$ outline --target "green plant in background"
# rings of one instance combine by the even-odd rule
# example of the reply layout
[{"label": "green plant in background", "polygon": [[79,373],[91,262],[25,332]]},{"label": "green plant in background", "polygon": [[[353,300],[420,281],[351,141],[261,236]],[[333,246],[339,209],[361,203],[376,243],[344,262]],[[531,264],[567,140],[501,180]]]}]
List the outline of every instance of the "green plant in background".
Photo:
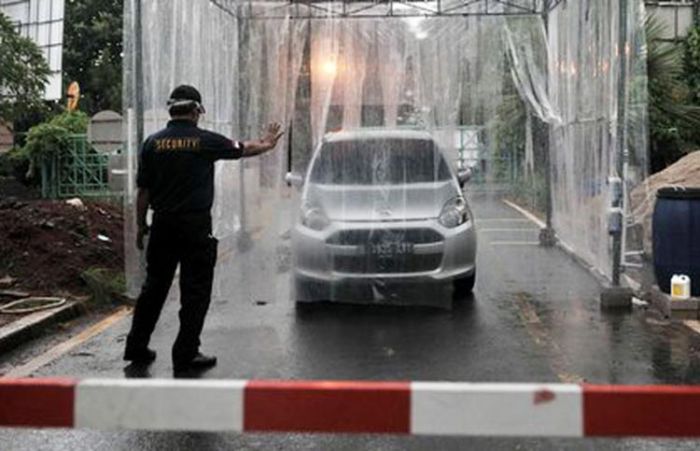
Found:
[{"label": "green plant in background", "polygon": [[[652,173],[660,171],[677,160],[694,147],[693,141],[700,124],[700,107],[693,104],[693,98],[698,98],[691,89],[693,81],[684,77],[687,73],[689,53],[694,53],[698,49],[687,50],[692,44],[686,44],[686,61],[684,70],[684,55],[681,46],[663,40],[665,25],[653,16],[646,19],[645,29],[647,40],[647,58],[648,102],[651,168]],[[689,42],[698,38],[689,36]]]},{"label": "green plant in background", "polygon": [[22,115],[45,107],[43,100],[43,93],[50,74],[50,69],[43,56],[41,51],[31,39],[20,36],[11,20],[5,15],[0,12],[0,86],[2,90],[0,97],[0,120],[7,122],[13,122]]},{"label": "green plant in background", "polygon": [[102,268],[90,268],[82,273],[81,277],[88,287],[92,296],[92,303],[103,306],[119,303],[128,302],[128,300],[124,294],[126,291],[126,282],[124,273],[117,272]]},{"label": "green plant in background", "polygon": [[[695,106],[700,106],[700,24],[696,24],[689,32],[684,43],[684,75],[690,91],[689,99]],[[694,127],[689,135],[689,138],[695,145],[694,151],[700,147],[700,128]]]},{"label": "green plant in background", "polygon": [[85,113],[81,111],[77,111],[69,112],[67,111],[54,117],[49,123],[55,126],[63,128],[72,134],[85,134],[90,120],[89,116]]},{"label": "green plant in background", "polygon": [[28,134],[26,143],[23,150],[30,159],[39,159],[51,156],[67,146],[70,132],[64,128],[50,123],[43,123],[31,128]]},{"label": "green plant in background", "polygon": [[700,25],[696,25],[690,29],[684,43],[684,75],[691,93],[690,100],[696,105],[700,105]]},{"label": "green plant in background", "polygon": [[[500,180],[508,178],[513,172],[511,165],[524,160],[525,154],[526,132],[526,106],[518,93],[511,77],[505,77],[504,81],[502,101],[497,110],[494,126],[495,130],[495,151],[493,157],[493,169],[495,179]],[[520,168],[516,168],[516,173],[521,172]]]},{"label": "green plant in background", "polygon": [[63,56],[64,78],[67,82],[78,81],[83,91],[81,101],[82,108],[92,114],[105,109],[121,111],[122,97],[122,70],[123,0],[66,0],[66,13],[64,49]]},{"label": "green plant in background", "polygon": [[517,94],[511,95],[504,95],[502,103],[498,108],[495,139],[496,146],[493,158],[492,168],[495,180],[508,180],[512,175],[523,176],[521,167],[512,168],[512,166],[525,159],[526,128],[526,110],[525,105]]},{"label": "green plant in background", "polygon": [[543,152],[545,143],[548,138],[548,132],[544,124],[535,117],[531,120],[534,159],[533,163],[534,169],[530,174],[525,166],[525,160],[527,133],[527,108],[510,77],[505,77],[504,82],[502,102],[498,108],[495,120],[490,126],[495,130],[495,148],[493,158],[491,162],[494,182],[509,182],[508,197],[523,206],[534,211],[541,212],[545,211],[547,191],[545,180],[546,162]]},{"label": "green plant in background", "polygon": [[14,165],[11,156],[12,155],[17,152],[17,148],[14,148],[5,153],[0,153],[0,177],[9,176],[13,175],[14,171]]},{"label": "green plant in background", "polygon": [[74,134],[82,134],[86,132],[89,119],[85,113],[77,111],[78,112],[66,112],[54,117],[51,121],[37,125],[31,128],[28,133],[25,146],[20,150],[16,156],[20,163],[24,159],[28,164],[28,171],[26,175],[26,179],[31,180],[35,178],[35,171],[42,159],[51,157],[67,150],[70,143],[70,136]]}]

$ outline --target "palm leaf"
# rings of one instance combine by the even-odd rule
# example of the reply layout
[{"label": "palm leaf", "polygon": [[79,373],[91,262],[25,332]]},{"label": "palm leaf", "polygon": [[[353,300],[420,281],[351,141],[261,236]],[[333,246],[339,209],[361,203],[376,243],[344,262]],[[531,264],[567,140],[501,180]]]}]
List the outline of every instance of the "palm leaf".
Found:
[{"label": "palm leaf", "polygon": [[652,122],[659,118],[664,118],[665,122],[675,123],[681,127],[692,128],[700,127],[700,107],[693,105],[689,102],[690,93],[686,84],[683,80],[683,56],[681,46],[663,40],[665,25],[654,16],[648,16],[645,23],[645,31],[647,39],[647,75],[649,87],[649,115]]}]

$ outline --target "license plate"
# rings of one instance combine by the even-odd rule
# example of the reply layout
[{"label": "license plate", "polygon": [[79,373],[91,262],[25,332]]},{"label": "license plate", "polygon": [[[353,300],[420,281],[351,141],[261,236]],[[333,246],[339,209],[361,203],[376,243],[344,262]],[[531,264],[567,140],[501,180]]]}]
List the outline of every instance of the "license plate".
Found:
[{"label": "license plate", "polygon": [[388,242],[373,243],[369,244],[369,253],[376,258],[384,259],[404,256],[412,254],[414,249],[413,243],[386,241]]}]

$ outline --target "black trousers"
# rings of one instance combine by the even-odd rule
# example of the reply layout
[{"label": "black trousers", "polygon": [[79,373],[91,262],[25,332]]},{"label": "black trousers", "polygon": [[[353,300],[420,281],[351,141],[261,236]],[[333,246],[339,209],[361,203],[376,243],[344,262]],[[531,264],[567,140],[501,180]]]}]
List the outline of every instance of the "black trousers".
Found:
[{"label": "black trousers", "polygon": [[217,257],[217,240],[211,236],[212,227],[210,213],[181,215],[156,214],[153,219],[147,251],[147,275],[134,311],[131,330],[127,338],[127,351],[132,350],[138,351],[147,347],[163,307],[173,280],[177,265],[180,264],[180,281],[181,307],[179,313],[180,329],[172,350],[173,362],[188,362],[199,352],[200,336],[208,309],[210,304],[215,265]]}]

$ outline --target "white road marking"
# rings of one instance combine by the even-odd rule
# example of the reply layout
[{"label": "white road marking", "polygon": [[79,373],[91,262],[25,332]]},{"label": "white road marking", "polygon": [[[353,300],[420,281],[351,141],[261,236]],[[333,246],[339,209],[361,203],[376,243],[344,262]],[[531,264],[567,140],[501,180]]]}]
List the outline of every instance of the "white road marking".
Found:
[{"label": "white road marking", "polygon": [[95,336],[103,332],[116,323],[131,313],[132,308],[128,307],[120,307],[116,312],[66,341],[61,343],[26,363],[6,373],[3,377],[10,378],[15,378],[28,377],[39,369],[71,351],[73,349]]},{"label": "white road marking", "polygon": [[531,222],[530,220],[521,218],[477,218],[475,222],[478,224],[484,222]]},{"label": "white road marking", "polygon": [[497,233],[520,232],[539,232],[541,229],[533,228],[500,228],[502,229],[496,228],[490,229],[476,229],[480,233]]},{"label": "white road marking", "polygon": [[497,246],[540,246],[539,242],[514,241],[492,241],[494,242],[489,242],[490,245]]},{"label": "white road marking", "polygon": [[504,203],[513,209],[517,211],[530,220],[536,224],[541,228],[546,228],[546,224],[532,213],[519,206],[514,203],[507,200],[503,200]]}]

